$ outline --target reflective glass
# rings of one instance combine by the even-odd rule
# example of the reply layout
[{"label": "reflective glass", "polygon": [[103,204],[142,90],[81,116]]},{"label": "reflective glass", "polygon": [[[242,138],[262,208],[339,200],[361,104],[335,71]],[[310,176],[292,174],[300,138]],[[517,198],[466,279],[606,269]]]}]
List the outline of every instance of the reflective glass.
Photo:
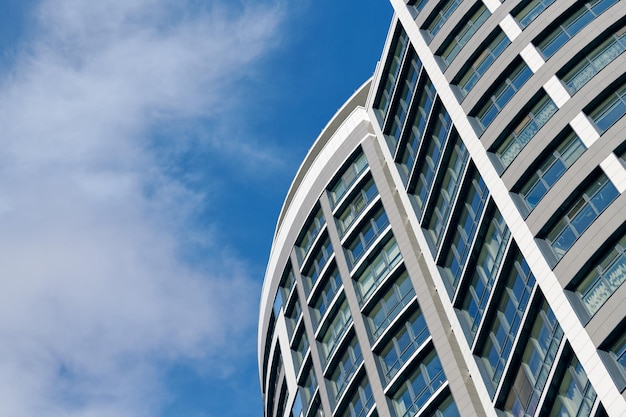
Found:
[{"label": "reflective glass", "polygon": [[530,109],[529,113],[514,127],[512,132],[497,149],[496,153],[505,167],[509,166],[515,158],[527,144],[547,122],[558,109],[555,103],[544,93],[544,97]]},{"label": "reflective glass", "polygon": [[387,380],[391,380],[399,370],[426,340],[429,336],[429,332],[424,319],[419,309],[409,317],[404,325],[397,330],[397,334],[387,343],[380,353],[381,363]]},{"label": "reflective glass", "polygon": [[360,154],[351,165],[349,165],[342,175],[333,186],[329,193],[329,197],[333,208],[345,194],[353,183],[368,166],[367,161],[364,154]]},{"label": "reflective glass", "polygon": [[527,26],[535,19],[549,6],[555,1],[553,0],[532,0],[523,2],[523,7],[513,14],[523,28]]},{"label": "reflective glass", "polygon": [[574,417],[581,416],[587,416],[591,414],[591,409],[596,397],[596,393],[588,379],[584,370],[576,357],[573,355],[559,388],[558,394],[555,400],[549,415],[551,417],[559,417],[570,416]]},{"label": "reflective glass", "polygon": [[455,290],[459,282],[463,268],[468,258],[471,245],[477,231],[478,225],[484,209],[489,193],[485,183],[478,172],[474,172],[473,176],[468,179],[469,186],[465,195],[463,204],[458,206],[461,211],[458,217],[456,224],[450,224],[453,231],[452,239],[448,247],[447,245],[442,252],[443,261],[443,275],[447,280],[453,290]]},{"label": "reflective glass", "polygon": [[436,354],[432,352],[418,365],[413,373],[393,397],[393,402],[396,413],[399,417],[415,416],[432,395],[446,380],[441,364]]},{"label": "reflective glass", "polygon": [[448,66],[461,50],[469,41],[476,31],[480,28],[483,23],[490,15],[489,11],[481,2],[481,6],[466,19],[464,24],[461,24],[455,32],[451,36],[448,45],[440,55]]},{"label": "reflective glass", "polygon": [[388,55],[388,60],[386,64],[387,71],[380,81],[383,89],[379,91],[376,105],[374,106],[377,110],[377,114],[383,122],[386,118],[400,68],[400,66],[408,45],[408,37],[405,31],[401,27],[394,40],[393,53]]},{"label": "reflective glass", "polygon": [[436,35],[443,25],[456,9],[462,1],[460,0],[448,0],[441,2],[433,13],[434,17],[431,22],[431,23],[427,25],[426,29],[433,37]]},{"label": "reflective glass", "polygon": [[510,43],[509,38],[498,27],[494,32],[493,38],[485,48],[473,61],[471,65],[461,72],[458,86],[464,96],[467,95],[472,88],[480,78],[487,70],[495,60]]},{"label": "reflective glass", "polygon": [[601,35],[606,39],[598,45],[591,48],[586,48],[583,57],[577,59],[577,64],[571,69],[566,72],[561,78],[572,95],[579,90],[600,71],[626,50],[626,27],[622,27],[616,31]]},{"label": "reflective glass", "polygon": [[444,231],[449,218],[454,200],[462,179],[462,173],[466,165],[469,153],[455,130],[453,130],[448,148],[447,154],[443,157],[447,161],[445,170],[441,170],[440,177],[443,173],[443,179],[438,181],[435,185],[439,192],[434,208],[430,212],[430,216],[424,220],[427,232],[426,235],[429,241],[433,254],[436,254],[443,238]]},{"label": "reflective glass", "polygon": [[341,236],[342,236],[353,223],[355,219],[359,216],[368,205],[378,194],[376,187],[372,178],[368,182],[363,185],[362,189],[356,193],[347,207],[338,215],[337,222],[338,230]]},{"label": "reflective glass", "polygon": [[484,239],[484,243],[476,245],[482,249],[480,249],[472,277],[470,281],[468,289],[464,294],[462,304],[462,316],[468,325],[470,332],[468,340],[471,344],[481,321],[504,255],[510,235],[510,232],[506,224],[499,211],[496,208]]},{"label": "reflective glass", "polygon": [[414,298],[415,292],[408,275],[405,271],[397,280],[392,287],[391,286],[368,315],[370,326],[375,340],[397,316],[404,307]]},{"label": "reflective glass", "polygon": [[371,256],[364,264],[368,266],[361,272],[358,272],[355,276],[357,295],[362,306],[364,302],[382,282],[384,279],[402,259],[396,240],[392,237],[379,252]]},{"label": "reflective glass", "polygon": [[355,374],[363,359],[360,346],[357,339],[355,337],[347,347],[341,357],[335,365],[335,369],[330,376],[331,388],[335,401],[342,395],[349,382]]},{"label": "reflective glass", "polygon": [[476,116],[482,128],[485,129],[491,124],[499,112],[510,100],[514,95],[525,83],[533,74],[529,67],[522,60],[516,66],[511,69],[508,78],[493,84],[497,86],[494,91],[490,92],[491,96],[481,105],[476,112]]},{"label": "reflective glass", "polygon": [[378,236],[380,236],[390,223],[384,210],[381,208],[376,212],[364,223],[356,236],[348,244],[348,256],[351,266],[354,266]]},{"label": "reflective glass", "polygon": [[626,235],[621,240],[606,253],[586,277],[577,285],[576,290],[580,297],[589,315],[593,316],[608,299],[626,280],[626,257],[625,253],[626,243]]},{"label": "reflective glass", "polygon": [[489,336],[482,350],[481,356],[484,360],[485,368],[491,379],[492,388],[497,388],[503,373],[505,365],[511,353],[514,341],[518,335],[522,318],[526,311],[531,293],[535,284],[535,279],[522,255],[518,251],[510,272],[505,281],[505,288],[499,299],[497,312],[491,325]]},{"label": "reflective glass", "polygon": [[426,202],[430,194],[435,174],[438,168],[442,156],[442,152],[449,135],[451,127],[451,120],[449,115],[441,105],[440,110],[436,120],[435,125],[430,134],[424,138],[424,146],[426,146],[426,150],[421,168],[417,176],[417,183],[413,191],[416,213],[420,219]]},{"label": "reflective glass", "polygon": [[559,259],[565,254],[578,238],[613,200],[619,196],[619,192],[606,176],[603,173],[599,178],[590,184],[570,205],[566,212],[565,216],[551,228],[546,237],[552,248],[555,255]]},{"label": "reflective glass", "polygon": [[594,0],[577,6],[572,10],[568,11],[564,21],[540,39],[537,45],[538,49],[543,53],[544,57],[550,57],[560,49],[565,43],[579,32],[603,12],[619,0]]},{"label": "reflective glass", "polygon": [[524,350],[520,364],[503,408],[507,415],[518,417],[531,417],[535,415],[540,398],[547,384],[549,374],[555,360],[563,336],[563,332],[548,304],[543,300]]}]

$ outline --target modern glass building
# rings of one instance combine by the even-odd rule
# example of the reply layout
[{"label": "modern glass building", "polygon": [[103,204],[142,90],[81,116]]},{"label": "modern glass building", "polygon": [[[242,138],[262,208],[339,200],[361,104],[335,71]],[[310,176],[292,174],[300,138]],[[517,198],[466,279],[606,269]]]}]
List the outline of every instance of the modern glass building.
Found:
[{"label": "modern glass building", "polygon": [[626,284],[626,103],[626,3],[620,0],[390,0],[395,12],[381,60],[372,77],[345,103],[317,138],[293,181],[278,220],[261,299],[258,342],[259,372],[266,417],[557,416],[626,416]]}]

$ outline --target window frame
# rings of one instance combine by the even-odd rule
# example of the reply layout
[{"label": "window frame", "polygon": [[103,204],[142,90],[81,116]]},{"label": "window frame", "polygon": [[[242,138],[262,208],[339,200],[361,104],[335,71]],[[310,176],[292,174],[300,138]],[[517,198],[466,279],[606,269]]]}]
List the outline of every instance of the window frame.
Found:
[{"label": "window frame", "polygon": [[511,41],[501,28],[497,27],[490,35],[484,47],[479,47],[478,50],[470,60],[471,64],[462,69],[455,77],[457,81],[452,84],[456,84],[463,97],[467,96],[478,81],[497,59],[506,48],[510,45]]},{"label": "window frame", "polygon": [[[561,260],[580,237],[611,204],[620,194],[608,176],[603,173],[599,174],[592,174],[591,179],[582,184],[584,188],[574,193],[569,203],[564,205],[563,214],[554,219],[545,234],[545,239],[551,249],[551,251],[557,261]],[[569,245],[561,243],[561,246],[555,247],[561,238],[568,238],[567,234],[569,234]],[[587,219],[591,219],[585,223],[581,223],[581,227],[579,231],[575,223]],[[596,206],[595,202],[604,200],[606,204],[603,206]],[[608,190],[613,194],[603,195],[603,192]],[[588,217],[589,213],[594,216],[592,218]],[[603,200],[595,200],[596,196]],[[608,200],[603,199],[608,196]]]},{"label": "window frame", "polygon": [[539,166],[531,168],[532,174],[525,177],[522,184],[517,187],[519,196],[521,196],[526,208],[531,212],[536,207],[556,183],[579,158],[587,149],[585,145],[575,132],[571,131],[561,135],[556,147],[550,147],[537,159],[541,161]]},{"label": "window frame", "polygon": [[475,117],[477,122],[483,132],[489,127],[499,113],[511,100],[514,96],[526,83],[534,74],[528,65],[520,58],[515,58],[512,63],[498,78],[491,89],[487,92],[475,107],[470,114]]}]

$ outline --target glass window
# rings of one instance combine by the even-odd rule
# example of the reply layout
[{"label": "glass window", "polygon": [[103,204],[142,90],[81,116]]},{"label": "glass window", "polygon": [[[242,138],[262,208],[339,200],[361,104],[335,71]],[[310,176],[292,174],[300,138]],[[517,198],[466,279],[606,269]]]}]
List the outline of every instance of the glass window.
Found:
[{"label": "glass window", "polygon": [[446,41],[446,45],[444,49],[440,54],[446,65],[451,65],[450,64],[458,54],[463,47],[468,43],[471,38],[487,19],[491,13],[481,1],[480,6],[472,12],[470,12],[470,16],[465,19],[453,32],[449,39]]},{"label": "glass window", "polygon": [[302,331],[297,334],[293,354],[295,371],[298,372],[301,366],[310,346],[308,338],[305,331],[303,327],[301,327]]},{"label": "glass window", "polygon": [[310,286],[312,287],[317,280],[319,276],[322,272],[327,262],[330,258],[333,253],[333,248],[327,235],[319,246],[312,255],[312,259],[311,264],[306,271],[305,274],[310,280]]},{"label": "glass window", "polygon": [[550,413],[550,417],[573,416],[586,416],[591,414],[591,410],[596,397],[596,393],[591,384],[584,370],[576,357],[573,354],[559,388],[558,394],[555,400]]},{"label": "glass window", "polygon": [[426,25],[426,30],[433,37],[435,36],[447,20],[458,7],[462,0],[444,0],[438,4],[433,12],[429,18],[430,22]]},{"label": "glass window", "polygon": [[556,112],[558,108],[548,95],[543,92],[543,97],[526,113],[522,112],[521,119],[516,124],[506,131],[512,131],[495,151],[504,166],[508,167],[525,146],[549,120]]},{"label": "glass window", "polygon": [[339,342],[350,326],[352,322],[352,318],[348,304],[345,299],[342,304],[338,309],[328,327],[323,334],[321,341],[323,353],[326,360],[331,356],[337,347]]},{"label": "glass window", "polygon": [[512,13],[522,27],[523,29],[530,24],[534,20],[549,6],[555,1],[553,0],[526,0],[521,3]]},{"label": "glass window", "polygon": [[[621,285],[626,279],[626,235],[624,235],[600,260],[597,264],[576,287],[575,291],[580,297],[589,315],[593,316],[608,299]],[[601,252],[607,252],[606,248]]]},{"label": "glass window", "polygon": [[422,65],[420,60],[411,48],[409,53],[408,64],[408,69],[403,70],[403,74],[398,86],[399,92],[394,96],[394,100],[391,112],[386,124],[384,131],[385,137],[390,150],[393,154],[400,138],[408,113],[409,107],[413,97]]},{"label": "glass window", "polygon": [[532,210],[557,181],[566,171],[582,154],[587,149],[580,139],[575,133],[571,132],[559,144],[556,149],[543,156],[541,164],[534,174],[527,180],[520,190],[520,194],[529,209]]},{"label": "glass window", "polygon": [[[601,132],[605,132],[607,130],[626,113],[626,84],[625,84],[618,88],[616,92],[612,93],[595,109],[589,113],[589,116]],[[611,88],[612,91],[615,88]]]},{"label": "glass window", "polygon": [[393,397],[393,403],[397,416],[402,417],[408,417],[416,415],[438,388],[447,380],[440,362],[435,352],[431,352],[417,367],[407,380]]},{"label": "glass window", "polygon": [[387,327],[398,315],[402,309],[414,299],[415,291],[406,270],[387,291],[380,299],[374,307],[368,314],[368,320],[374,339],[377,339]]},{"label": "glass window", "polygon": [[603,173],[598,178],[589,185],[565,210],[566,214],[548,231],[546,238],[550,245],[557,259],[561,259],[579,237],[619,194],[616,188]]},{"label": "glass window", "polygon": [[495,89],[489,93],[489,97],[481,103],[475,113],[478,122],[482,129],[486,129],[493,121],[502,108],[509,102],[514,95],[526,82],[533,74],[529,67],[521,60],[510,69],[505,72],[506,78],[500,80],[494,83]]},{"label": "glass window", "polygon": [[620,337],[617,341],[612,344],[611,351],[612,355],[618,365],[624,376],[626,376],[626,333]]},{"label": "glass window", "polygon": [[381,124],[385,119],[390,105],[393,92],[399,74],[402,61],[408,45],[408,36],[402,27],[398,25],[399,29],[397,33],[391,48],[393,52],[388,55],[388,60],[385,66],[385,73],[381,80],[382,89],[378,92],[377,103],[374,107],[377,109],[376,114],[379,116]]},{"label": "glass window", "polygon": [[287,393],[287,384],[285,380],[284,379],[282,383],[276,408],[276,410],[274,410],[274,415],[279,416],[283,416],[285,412],[286,407]]},{"label": "glass window", "polygon": [[294,417],[303,417],[302,402],[302,400],[299,392],[298,392],[294,401],[291,414]]},{"label": "glass window", "polygon": [[332,206],[334,207],[345,194],[357,179],[365,170],[368,166],[367,161],[364,154],[361,153],[348,167],[332,187],[329,193],[329,198]]},{"label": "glass window", "polygon": [[305,231],[298,243],[301,250],[301,260],[305,257],[312,245],[318,235],[325,224],[325,219],[321,207],[317,209],[317,210],[305,228]]},{"label": "glass window", "polygon": [[[275,350],[270,372],[269,381],[266,395],[268,400],[266,403],[266,414],[271,414],[274,410],[275,402],[276,398],[276,394],[280,380],[279,379],[280,374],[283,372],[283,367],[282,358],[279,345]],[[284,381],[283,377],[280,379]]]},{"label": "glass window", "polygon": [[437,409],[434,413],[433,417],[461,417],[457,407],[453,400],[451,396],[448,396]]},{"label": "glass window", "polygon": [[501,265],[510,235],[510,232],[504,220],[499,211],[496,209],[490,222],[482,244],[477,245],[480,249],[468,288],[463,294],[462,309],[461,316],[467,324],[471,335],[468,339],[469,344],[471,345],[483,316],[496,278]]},{"label": "glass window", "polygon": [[288,264],[284,270],[280,285],[277,292],[274,304],[274,313],[277,318],[280,311],[285,305],[288,302],[295,287],[296,282],[294,273],[291,266],[289,261]]},{"label": "glass window", "polygon": [[355,374],[363,359],[360,346],[356,337],[354,337],[350,344],[346,348],[341,357],[336,364],[335,368],[330,377],[331,392],[336,402],[342,394],[350,381]]},{"label": "glass window", "polygon": [[408,319],[397,331],[394,337],[385,345],[380,354],[381,363],[387,380],[391,380],[400,369],[426,340],[429,336],[429,332],[420,310],[416,310]]},{"label": "glass window", "polygon": [[314,370],[313,366],[309,365],[306,371],[306,378],[300,387],[299,392],[300,396],[302,400],[303,408],[306,410],[309,406],[318,387],[317,380]]},{"label": "glass window", "polygon": [[563,332],[548,304],[543,300],[542,306],[536,318],[521,359],[521,365],[518,369],[512,386],[507,397],[503,410],[509,415],[517,417],[532,417],[536,413],[540,398],[547,383],[550,371],[554,363],[563,336]]},{"label": "glass window", "polygon": [[455,290],[459,282],[464,267],[470,252],[471,246],[477,231],[479,222],[485,207],[489,192],[486,185],[478,172],[474,170],[474,174],[469,179],[468,186],[465,192],[463,203],[456,205],[460,211],[458,216],[451,225],[452,235],[449,243],[445,245],[442,255],[444,261],[442,266],[443,270],[443,275],[447,280],[453,290]]},{"label": "glass window", "polygon": [[340,237],[344,235],[347,230],[368,205],[378,194],[374,181],[370,178],[356,194],[355,194],[350,203],[337,217],[337,225]]},{"label": "glass window", "polygon": [[313,303],[313,311],[312,318],[313,323],[316,328],[321,318],[326,312],[336,295],[342,287],[342,282],[341,277],[336,267],[335,266],[325,279],[325,284]]},{"label": "glass window", "polygon": [[399,151],[399,155],[400,172],[406,185],[416,159],[418,152],[436,96],[436,92],[434,87],[430,80],[424,74],[425,80],[422,87],[418,89],[418,94],[409,124],[411,127],[405,146]]},{"label": "glass window", "polygon": [[281,293],[279,290],[276,295],[273,307],[274,309],[274,313],[277,317],[278,316],[282,308],[283,304],[282,297],[281,298]]},{"label": "glass window", "polygon": [[551,30],[540,36],[535,44],[545,58],[549,58],[555,53],[570,39],[584,28],[598,16],[619,0],[593,0],[583,4],[579,4],[566,12],[563,16],[558,19],[562,21]]},{"label": "glass window", "polygon": [[361,228],[357,235],[348,243],[347,248],[348,260],[353,267],[376,239],[378,237],[384,232],[389,224],[387,216],[382,206],[378,211],[373,214],[366,222],[361,225]]},{"label": "glass window", "polygon": [[353,393],[349,403],[341,415],[341,417],[365,417],[373,406],[374,404],[374,399],[372,391],[367,378],[364,376],[361,382]]},{"label": "glass window", "polygon": [[416,173],[417,181],[413,191],[416,213],[420,219],[422,212],[430,193],[434,178],[440,163],[444,147],[449,135],[452,124],[449,114],[439,105],[440,110],[436,116],[434,126],[429,132],[424,139],[424,146],[426,150],[418,166],[420,167],[419,173]]},{"label": "glass window", "polygon": [[383,281],[384,279],[402,259],[396,240],[392,237],[378,253],[374,255],[368,261],[363,263],[366,266],[362,272],[355,274],[356,285],[355,287],[361,306],[364,302]]},{"label": "glass window", "polygon": [[626,26],[623,26],[617,30],[601,36],[606,39],[596,45],[595,43],[589,48],[583,49],[583,56],[574,58],[576,65],[560,76],[563,82],[571,94],[575,93],[579,90],[600,71],[623,53],[626,48]]},{"label": "glass window", "polygon": [[287,328],[289,332],[289,336],[292,336],[302,316],[302,309],[299,300],[296,298],[292,305],[288,307],[285,315]]},{"label": "glass window", "polygon": [[509,39],[499,27],[493,33],[489,42],[479,54],[470,59],[471,64],[462,70],[458,76],[458,86],[463,95],[466,96],[480,78],[490,67],[497,58],[506,48],[510,43]]},{"label": "glass window", "polygon": [[407,2],[407,6],[411,6],[414,10],[415,12],[419,12],[425,6],[427,2],[427,0],[410,0]]},{"label": "glass window", "polygon": [[325,417],[323,409],[321,405],[321,401],[319,396],[316,396],[313,401],[311,405],[307,414],[307,417]]},{"label": "glass window", "polygon": [[531,294],[535,284],[535,280],[528,265],[518,250],[513,264],[505,282],[505,287],[500,295],[496,314],[493,318],[487,339],[480,353],[486,370],[490,377],[492,388],[496,389],[502,377],[506,363],[510,355],[521,324],[522,319],[528,305]]},{"label": "glass window", "polygon": [[444,235],[445,227],[448,221],[454,200],[462,179],[462,173],[466,165],[469,153],[454,129],[451,136],[450,145],[443,160],[447,160],[445,170],[440,170],[439,177],[443,176],[434,186],[439,191],[434,207],[430,212],[424,222],[426,225],[426,236],[431,247],[433,254],[436,254]]}]

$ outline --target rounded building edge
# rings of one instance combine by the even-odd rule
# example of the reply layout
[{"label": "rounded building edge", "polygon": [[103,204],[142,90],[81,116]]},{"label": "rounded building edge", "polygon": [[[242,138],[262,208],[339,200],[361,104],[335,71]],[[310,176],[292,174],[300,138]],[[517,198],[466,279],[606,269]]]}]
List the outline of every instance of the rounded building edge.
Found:
[{"label": "rounded building edge", "polygon": [[267,333],[273,300],[270,299],[272,294],[271,288],[279,284],[272,285],[276,279],[280,279],[281,275],[276,273],[275,269],[276,263],[271,261],[278,255],[276,246],[278,238],[284,225],[283,223],[289,210],[292,209],[292,204],[297,193],[302,190],[306,193],[306,189],[311,185],[306,181],[307,175],[318,157],[341,127],[348,121],[357,109],[361,108],[366,116],[365,108],[372,84],[373,77],[370,77],[353,93],[331,118],[316,139],[303,160],[290,186],[278,217],[267,266],[263,282],[260,301],[258,329],[257,355],[260,385],[263,386],[263,356],[265,348],[264,344],[267,339]]}]

